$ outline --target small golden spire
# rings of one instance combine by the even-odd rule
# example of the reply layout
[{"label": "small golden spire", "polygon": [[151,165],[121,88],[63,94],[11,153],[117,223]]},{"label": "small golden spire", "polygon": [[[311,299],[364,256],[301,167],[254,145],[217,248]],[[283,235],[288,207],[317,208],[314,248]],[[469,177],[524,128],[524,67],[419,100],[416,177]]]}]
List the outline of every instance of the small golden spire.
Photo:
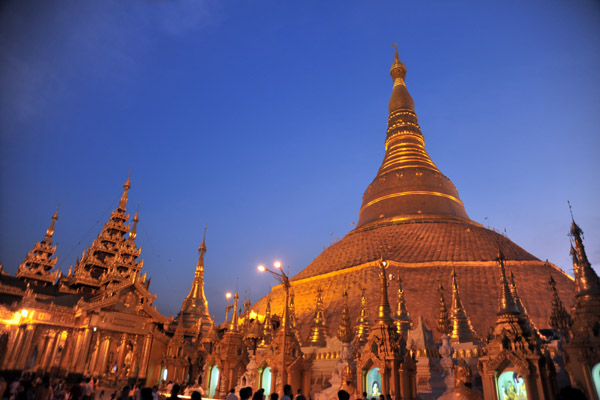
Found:
[{"label": "small golden spire", "polygon": [[564,338],[569,338],[568,332],[573,323],[572,319],[570,315],[563,305],[562,301],[560,299],[556,286],[556,282],[551,274],[549,282],[551,288],[552,296],[552,309],[551,314],[549,318],[549,323],[552,328],[560,331]]},{"label": "small golden spire", "polygon": [[519,314],[520,312],[516,304],[510,289],[506,276],[505,267],[504,263],[505,259],[503,254],[499,248],[498,256],[495,260],[498,262],[500,274],[500,287],[498,303],[499,303],[499,310],[496,315],[509,314]]},{"label": "small golden spire", "polygon": [[136,210],[136,214],[134,216],[133,220],[133,224],[129,234],[129,238],[135,240],[135,239],[137,235],[137,225],[139,221],[139,210],[140,204],[139,202]]},{"label": "small golden spire", "polygon": [[302,343],[298,328],[295,313],[294,291],[290,291],[290,299],[288,311],[288,315],[290,323],[290,329],[291,329],[299,344],[301,345]]},{"label": "small golden spire", "polygon": [[452,325],[451,342],[456,343],[473,342],[477,340],[477,336],[473,328],[470,320],[461,302],[460,295],[455,268],[453,266],[452,277],[453,294],[452,299],[452,308],[451,312],[452,316]]},{"label": "small golden spire", "polygon": [[439,313],[437,330],[443,335],[450,335],[452,331],[452,324],[449,317],[448,311],[443,292],[444,288],[440,279],[438,281],[439,303],[439,309],[440,307]]},{"label": "small golden spire", "polygon": [[46,232],[45,239],[44,237],[43,243],[50,245],[51,245],[52,242],[52,238],[55,231],[55,226],[56,222],[58,219],[58,214],[60,203],[57,206],[56,210],[52,217],[52,220],[49,227]]},{"label": "small golden spire", "polygon": [[366,297],[365,292],[364,286],[361,290],[362,291],[361,298],[361,307],[360,314],[357,320],[355,328],[355,333],[357,338],[358,346],[361,346],[365,344],[368,338],[370,332],[370,328],[371,324],[369,319],[368,306]]},{"label": "small golden spire", "polygon": [[409,313],[407,309],[406,302],[402,285],[402,281],[399,275],[398,278],[398,302],[395,323],[398,332],[406,339],[408,336],[408,332],[413,326],[412,320]]},{"label": "small golden spire", "polygon": [[263,327],[262,338],[259,346],[266,346],[270,344],[272,339],[273,329],[271,319],[271,309],[270,296],[267,300],[267,304],[265,314],[265,318],[263,322]]},{"label": "small golden spire", "polygon": [[380,273],[380,303],[378,309],[378,314],[377,321],[379,324],[392,325],[393,321],[391,309],[388,296],[387,283],[386,268],[388,264],[381,256],[379,261]]},{"label": "small golden spire", "polygon": [[575,249],[571,244],[571,253],[573,258],[574,272],[576,284],[576,297],[593,293],[600,293],[600,279],[592,267],[587,257],[583,243],[583,232],[573,219],[570,234],[575,244]]},{"label": "small golden spire", "polygon": [[129,174],[127,179],[123,186],[124,191],[123,192],[120,202],[119,207],[123,212],[124,210],[125,212],[128,199],[128,191],[131,187],[130,178],[131,174],[131,170],[129,170]]},{"label": "small golden spire", "polygon": [[520,313],[522,322],[527,329],[531,332],[528,333],[534,333],[536,330],[535,326],[529,317],[525,308],[520,299],[515,282],[514,275],[513,271],[511,269],[510,274],[510,283],[509,281],[511,293],[515,301],[515,303]]},{"label": "small golden spire", "polygon": [[343,294],[344,305],[342,310],[342,314],[340,323],[337,334],[338,339],[343,343],[350,343],[354,337],[354,333],[352,328],[351,323],[348,306],[348,296],[347,291],[345,288]]},{"label": "small golden spire", "polygon": [[232,319],[230,325],[230,331],[233,332],[237,332],[238,330],[238,304],[239,296],[237,290],[234,295],[234,301]]},{"label": "small golden spire", "polygon": [[307,344],[311,346],[322,347],[326,347],[327,329],[325,324],[325,320],[323,306],[322,294],[322,290],[323,289],[319,288],[317,296],[315,316],[314,316],[309,336],[307,342]]}]

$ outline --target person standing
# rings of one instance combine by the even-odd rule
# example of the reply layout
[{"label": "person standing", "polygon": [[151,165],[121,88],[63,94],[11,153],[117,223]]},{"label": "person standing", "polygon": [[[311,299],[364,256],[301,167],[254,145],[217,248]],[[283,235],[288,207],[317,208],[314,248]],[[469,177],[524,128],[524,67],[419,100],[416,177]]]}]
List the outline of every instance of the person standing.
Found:
[{"label": "person standing", "polygon": [[302,389],[298,389],[297,392],[297,396],[296,394],[295,400],[306,400],[306,398],[302,393]]}]

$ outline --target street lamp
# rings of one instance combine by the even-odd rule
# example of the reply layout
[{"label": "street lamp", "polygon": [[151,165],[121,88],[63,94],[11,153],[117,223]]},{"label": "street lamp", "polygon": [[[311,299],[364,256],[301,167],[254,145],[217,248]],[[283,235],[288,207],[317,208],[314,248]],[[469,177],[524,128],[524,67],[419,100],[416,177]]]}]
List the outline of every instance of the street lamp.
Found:
[{"label": "street lamp", "polygon": [[276,271],[270,269],[263,265],[258,265],[258,270],[261,272],[268,272],[278,281],[284,286],[285,292],[285,298],[284,313],[282,321],[283,329],[282,356],[282,368],[281,377],[282,387],[281,389],[283,394],[283,387],[287,382],[286,359],[286,347],[288,323],[289,305],[289,292],[290,284],[288,276],[284,272],[280,261],[276,261],[272,264]]},{"label": "street lamp", "polygon": [[229,300],[231,299],[232,295],[232,293],[231,292],[227,292],[225,295],[225,296],[227,300],[226,312],[225,323],[227,323],[228,319],[228,314],[229,310],[234,306],[230,305],[229,304]]}]

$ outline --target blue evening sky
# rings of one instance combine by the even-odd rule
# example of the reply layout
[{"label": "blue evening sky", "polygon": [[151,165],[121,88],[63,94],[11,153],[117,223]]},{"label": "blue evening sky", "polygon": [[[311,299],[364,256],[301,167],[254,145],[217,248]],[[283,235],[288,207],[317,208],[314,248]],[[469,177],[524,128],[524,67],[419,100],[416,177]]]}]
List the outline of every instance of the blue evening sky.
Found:
[{"label": "blue evening sky", "polygon": [[242,298],[249,294],[254,301],[266,294],[275,281],[256,272],[256,265],[280,259],[296,274],[329,245],[354,227],[364,190],[374,177],[383,157],[394,41],[408,70],[407,81],[432,160],[455,184],[471,218],[504,233],[539,259],[547,259],[572,274],[567,233],[570,223],[567,199],[573,204],[575,217],[583,230],[589,258],[598,271],[600,260],[600,4],[596,1],[295,1],[136,0],[56,1],[11,0],[0,4],[0,261],[11,275],[36,241],[42,239],[57,203],[61,203],[55,237],[60,268],[66,272],[98,233],[119,199],[129,168],[132,172],[129,211],[141,202],[138,240],[160,312],[176,314],[191,285],[204,224],[208,224],[205,286],[211,311],[220,322],[224,318],[225,292],[238,286]]}]

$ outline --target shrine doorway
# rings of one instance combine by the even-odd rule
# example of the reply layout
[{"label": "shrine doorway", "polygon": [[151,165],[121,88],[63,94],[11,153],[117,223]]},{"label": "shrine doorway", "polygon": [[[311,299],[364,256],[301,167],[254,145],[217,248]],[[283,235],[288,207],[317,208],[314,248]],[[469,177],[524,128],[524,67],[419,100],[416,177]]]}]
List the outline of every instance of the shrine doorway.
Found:
[{"label": "shrine doorway", "polygon": [[508,370],[501,373],[497,379],[497,382],[498,400],[528,400],[526,385],[523,376],[511,370]]}]

